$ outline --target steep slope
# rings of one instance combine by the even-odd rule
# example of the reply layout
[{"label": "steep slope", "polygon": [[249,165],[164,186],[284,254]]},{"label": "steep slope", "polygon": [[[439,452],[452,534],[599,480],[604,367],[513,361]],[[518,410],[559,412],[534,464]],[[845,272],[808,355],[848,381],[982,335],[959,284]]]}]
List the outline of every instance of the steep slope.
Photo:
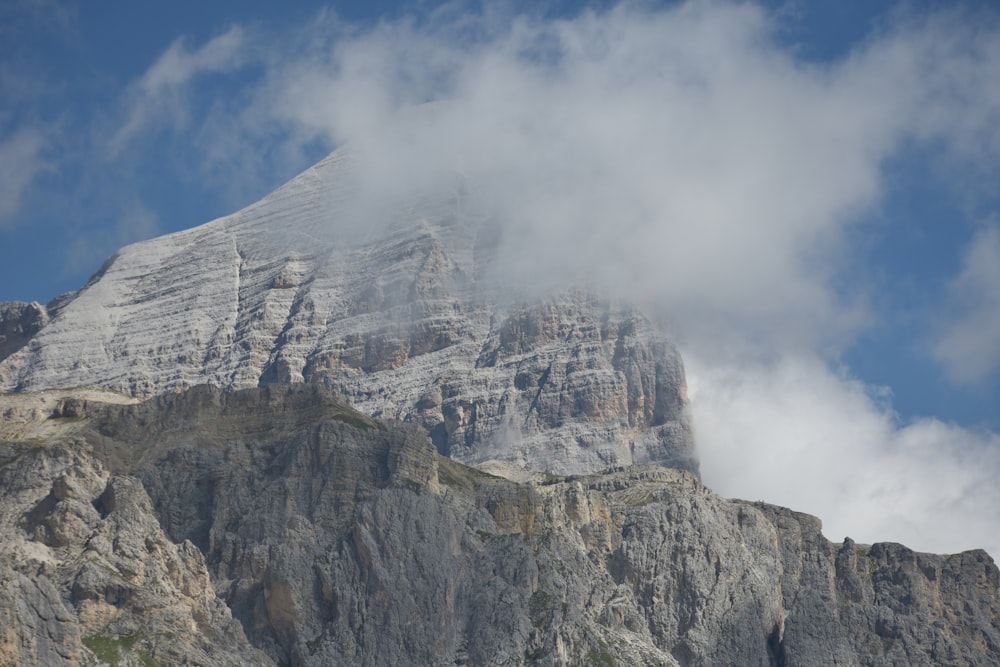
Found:
[{"label": "steep slope", "polygon": [[[343,150],[332,155],[259,202],[235,214],[189,230],[123,248],[72,299],[60,301],[58,312],[40,311],[29,341],[18,339],[0,362],[0,390],[27,390],[96,385],[142,398],[206,383],[225,388],[245,388],[276,383],[309,382],[335,387],[362,411],[377,417],[416,421],[429,430],[440,452],[469,464],[498,459],[529,468],[565,472],[595,471],[609,465],[653,462],[695,470],[682,362],[661,330],[633,307],[574,290],[529,299],[492,266],[497,241],[489,224],[466,211],[461,190],[435,197],[419,195],[372,203],[360,195],[351,156]],[[26,310],[0,308],[0,330],[14,329]]]},{"label": "steep slope", "polygon": [[[0,469],[19,494],[3,496],[4,543],[18,545],[2,570],[5,581],[42,582],[46,604],[21,607],[3,642],[4,653],[59,638],[59,664],[73,664],[83,636],[137,647],[152,660],[217,665],[214,642],[255,664],[322,665],[570,665],[992,665],[1000,654],[1000,574],[990,557],[980,550],[947,557],[919,554],[895,544],[832,544],[821,534],[819,520],[786,509],[719,498],[688,472],[644,465],[573,477],[543,476],[523,485],[491,476],[437,455],[422,429],[381,423],[352,410],[327,388],[297,385],[224,393],[207,386],[125,407],[72,398],[56,404],[55,421],[68,420],[61,444],[10,445],[18,454]],[[80,550],[101,565],[77,586]],[[224,600],[246,634],[235,632],[212,604]],[[142,591],[167,591],[158,604],[136,605]],[[270,656],[255,663],[244,638]],[[162,629],[189,622],[187,635]],[[131,556],[128,562],[99,550],[109,548]],[[167,583],[155,580],[164,561]],[[120,533],[105,547],[108,531]]]},{"label": "steep slope", "polygon": [[0,537],[0,665],[13,667],[22,665],[173,664],[232,665],[271,664],[271,659],[248,642],[243,629],[213,589],[203,554],[189,542],[174,543],[163,532],[140,480],[111,473],[86,450],[70,443],[46,445],[37,440],[29,443],[0,442]]},{"label": "steep slope", "polygon": [[36,303],[14,302],[2,302],[0,306],[0,362],[24,346],[48,321],[48,314],[45,308]]}]

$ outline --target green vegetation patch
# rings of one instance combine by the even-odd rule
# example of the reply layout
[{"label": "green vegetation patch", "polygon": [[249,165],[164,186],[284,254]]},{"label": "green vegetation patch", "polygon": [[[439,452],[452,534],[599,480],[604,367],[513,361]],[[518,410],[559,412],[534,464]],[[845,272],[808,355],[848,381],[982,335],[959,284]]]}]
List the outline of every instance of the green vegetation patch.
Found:
[{"label": "green vegetation patch", "polygon": [[440,483],[454,489],[474,490],[482,483],[500,479],[494,475],[445,459],[438,459],[438,479]]},{"label": "green vegetation patch", "polygon": [[402,480],[403,486],[414,493],[419,494],[424,491],[424,486],[418,482],[408,478]]},{"label": "green vegetation patch", "polygon": [[629,488],[621,494],[621,499],[624,504],[633,507],[643,507],[652,503],[657,500],[654,490],[647,487]]},{"label": "green vegetation patch", "polygon": [[551,597],[549,594],[541,590],[536,590],[530,598],[528,607],[529,617],[534,627],[541,628],[549,624],[552,618]]},{"label": "green vegetation patch", "polygon": [[617,667],[617,663],[613,656],[608,651],[607,646],[604,642],[600,642],[600,647],[589,651],[587,655],[587,664],[594,667]]},{"label": "green vegetation patch", "polygon": [[98,635],[83,639],[83,644],[99,659],[112,667],[122,667],[137,663],[146,667],[161,667],[158,662],[145,653],[135,649],[136,636],[107,637]]},{"label": "green vegetation patch", "polygon": [[331,418],[337,421],[340,421],[360,430],[371,430],[377,428],[384,428],[378,423],[371,420],[363,415],[350,413],[340,413]]},{"label": "green vegetation patch", "polygon": [[318,652],[322,645],[323,641],[321,635],[317,635],[314,639],[306,641],[306,645],[310,656],[314,655]]}]

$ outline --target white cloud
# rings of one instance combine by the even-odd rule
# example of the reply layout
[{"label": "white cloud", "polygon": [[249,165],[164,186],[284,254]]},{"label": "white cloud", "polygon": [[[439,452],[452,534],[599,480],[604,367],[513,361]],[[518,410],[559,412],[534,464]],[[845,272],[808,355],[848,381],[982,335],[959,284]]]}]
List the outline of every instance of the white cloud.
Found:
[{"label": "white cloud", "polygon": [[[271,161],[291,165],[318,141],[334,147],[348,141],[359,163],[357,190],[373,212],[389,200],[428,191],[462,193],[466,214],[502,231],[500,279],[539,286],[583,280],[628,297],[670,320],[685,346],[705,480],[724,494],[764,499],[820,515],[833,539],[900,540],[920,549],[948,551],[983,545],[1000,555],[998,507],[999,438],[930,419],[898,423],[888,396],[831,370],[829,352],[879,315],[864,309],[863,285],[851,284],[851,233],[887,190],[885,163],[915,143],[942,159],[952,177],[975,188],[994,183],[964,177],[993,174],[1000,164],[1000,32],[995,18],[937,14],[903,20],[892,29],[873,35],[840,62],[807,64],[777,42],[772,17],[752,3],[689,2],[653,12],[626,6],[559,21],[440,14],[419,27],[406,21],[362,29],[323,15],[297,35],[247,37],[237,29],[197,50],[175,43],[136,85],[130,120],[120,132],[122,143],[155,121],[184,126],[187,84],[202,71],[228,71],[250,57],[263,64],[263,76],[236,99],[217,100],[192,134],[217,182],[256,180]],[[970,305],[936,350],[959,376],[995,352],[996,233],[982,233],[954,290]],[[349,220],[332,221],[331,234],[349,234]]]},{"label": "white cloud", "polygon": [[[553,24],[522,21],[503,31],[489,27],[490,41],[469,45],[451,33],[426,35],[403,24],[338,39],[310,59],[283,61],[259,98],[271,115],[308,136],[328,136],[333,144],[349,139],[362,165],[361,182],[375,199],[407,189],[451,188],[460,174],[483,214],[507,231],[509,273],[527,273],[535,280],[586,278],[661,303],[679,322],[730,321],[783,338],[812,338],[851,324],[850,308],[824,285],[835,265],[818,248],[835,243],[849,213],[872,202],[879,192],[878,160],[889,148],[873,140],[896,122],[892,106],[864,115],[852,111],[865,93],[848,77],[831,77],[803,69],[769,42],[766,16],[754,7],[697,3],[652,15],[625,9]],[[409,104],[439,97],[449,101],[426,114],[404,110]]]},{"label": "white cloud", "polygon": [[687,355],[690,389],[705,482],[720,494],[752,500],[762,499],[816,515],[824,522],[824,534],[836,541],[848,535],[859,542],[898,541],[921,551],[947,552],[981,547],[1000,555],[1000,522],[995,511],[1000,504],[1000,435],[970,431],[932,418],[901,424],[890,408],[886,397],[856,381],[832,373],[822,361],[812,356],[787,356],[774,363],[744,362],[724,364]]},{"label": "white cloud", "polygon": [[959,383],[975,382],[990,376],[1000,368],[1000,226],[990,225],[982,228],[975,234],[966,254],[961,272],[951,285],[951,295],[960,315],[947,326],[934,348],[934,354],[938,361],[944,364],[952,379]]},{"label": "white cloud", "polygon": [[[851,284],[845,233],[878,202],[885,188],[883,164],[910,141],[937,145],[957,162],[972,155],[968,147],[998,140],[1000,101],[992,82],[1000,80],[999,31],[987,24],[971,26],[947,15],[911,21],[862,45],[841,63],[805,64],[777,43],[769,14],[752,4],[689,2],[661,12],[623,7],[561,21],[499,21],[490,16],[437,21],[418,28],[409,22],[385,23],[365,31],[322,17],[286,50],[274,44],[256,48],[267,63],[265,78],[238,122],[214,120],[218,145],[254,147],[282,127],[286,145],[325,140],[334,146],[349,140],[361,166],[360,186],[373,202],[428,189],[453,190],[461,179],[471,206],[504,231],[507,275],[525,275],[532,283],[585,279],[635,297],[668,314],[689,344],[758,346],[764,350],[814,347],[847,340],[871,317],[859,297],[865,286]],[[412,105],[430,100],[448,101],[416,112]]]},{"label": "white cloud", "polygon": [[[997,22],[968,23],[951,14],[914,19],[867,41],[841,62],[810,66],[776,44],[769,15],[753,5],[694,1],[666,11],[649,12],[622,7],[565,21],[463,24],[385,24],[360,33],[324,22],[314,28],[307,50],[275,55],[248,122],[288,127],[292,140],[348,141],[360,164],[359,187],[374,202],[425,191],[464,191],[466,211],[500,228],[504,236],[501,279],[534,284],[586,280],[633,298],[669,318],[685,343],[705,480],[723,494],[768,500],[820,515],[833,539],[898,540],[920,549],[946,551],[983,546],[1000,555],[997,479],[1000,475],[1000,438],[928,419],[899,424],[888,396],[830,370],[826,346],[847,341],[873,314],[836,286],[852,263],[845,235],[886,189],[884,163],[913,141],[935,149],[962,175],[964,167],[997,168],[1000,65]],[[971,353],[982,361],[997,351],[998,253],[993,233],[982,235],[956,288],[972,302],[965,326],[939,347],[957,369]],[[448,102],[413,110],[413,104],[436,99]]]},{"label": "white cloud", "polygon": [[18,213],[23,196],[39,173],[48,168],[46,161],[42,153],[45,147],[45,142],[41,132],[32,128],[27,128],[16,132],[11,136],[0,141],[0,226],[9,221]]},{"label": "white cloud", "polygon": [[207,73],[229,72],[241,66],[246,56],[244,48],[244,31],[236,25],[196,49],[190,49],[183,38],[176,39],[157,60],[130,89],[128,96],[126,117],[109,142],[112,152],[117,153],[135,136],[142,130],[159,123],[180,126],[187,122],[190,102],[188,91],[189,84],[198,76]]}]

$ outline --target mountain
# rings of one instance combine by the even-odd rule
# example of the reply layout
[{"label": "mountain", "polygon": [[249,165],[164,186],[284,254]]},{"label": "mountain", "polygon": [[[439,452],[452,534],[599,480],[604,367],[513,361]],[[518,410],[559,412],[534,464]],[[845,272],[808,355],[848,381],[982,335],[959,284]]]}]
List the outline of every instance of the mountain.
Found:
[{"label": "mountain", "polygon": [[0,445],[0,582],[0,664],[262,665],[995,665],[1000,657],[1000,572],[985,551],[938,557],[893,544],[830,543],[816,518],[770,505],[720,498],[688,471],[636,465],[577,476],[538,475],[523,484],[490,475],[440,456],[418,426],[372,420],[320,385],[284,385],[228,393],[206,386],[137,403],[111,394],[63,397],[59,392],[1,398],[9,420],[21,423],[21,440]]},{"label": "mountain", "polygon": [[49,319],[47,309],[36,303],[12,302],[1,302],[0,307],[0,362],[21,348],[47,323]]},{"label": "mountain", "polygon": [[449,189],[371,196],[349,151],[342,149],[244,211],[186,231],[128,246],[114,255],[82,289],[46,304],[0,303],[0,665],[766,665],[1000,665],[1000,571],[982,550],[946,556],[916,553],[898,544],[830,543],[816,518],[779,507],[718,497],[700,482],[681,357],[663,328],[632,304],[576,286],[535,282],[539,273],[510,271],[502,234],[461,177]]},{"label": "mountain", "polygon": [[[45,326],[20,326],[29,334],[10,338],[20,346],[0,358],[0,390],[17,391],[96,385],[142,398],[206,383],[229,389],[293,382],[319,383],[336,388],[362,411],[373,416],[417,422],[430,432],[439,452],[472,465],[494,460],[521,467],[564,473],[594,471],[613,465],[654,462],[696,471],[682,360],[665,333],[635,308],[571,289],[544,295],[523,295],[492,265],[499,241],[494,227],[467,212],[460,189],[433,199],[422,194],[381,202],[375,211],[359,193],[351,153],[338,151],[249,208],[201,226],[123,248],[75,295],[61,298],[51,313],[36,304],[8,305],[0,329],[11,329],[29,313]],[[359,226],[362,213],[374,221]]]}]

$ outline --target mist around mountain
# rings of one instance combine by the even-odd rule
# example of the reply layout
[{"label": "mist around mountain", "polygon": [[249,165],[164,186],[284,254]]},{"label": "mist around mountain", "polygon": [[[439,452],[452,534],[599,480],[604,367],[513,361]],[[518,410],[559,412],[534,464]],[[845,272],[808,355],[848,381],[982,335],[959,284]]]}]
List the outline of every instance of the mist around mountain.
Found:
[{"label": "mist around mountain", "polygon": [[[830,542],[816,517],[760,502],[722,499],[701,482],[683,362],[665,327],[620,295],[509,274],[507,230],[494,226],[468,183],[378,201],[358,192],[356,157],[344,148],[245,210],[195,228],[120,249],[80,290],[48,304],[5,304],[2,308],[0,482],[5,490],[0,533],[3,626],[0,664],[564,665],[995,664],[1000,647],[1000,572],[985,550],[938,557],[891,543]],[[330,235],[330,220],[373,217],[374,224]]]},{"label": "mist around mountain", "polygon": [[[507,279],[503,236],[468,208],[470,195],[432,190],[375,202],[357,190],[358,162],[347,149],[336,152],[260,202],[240,212],[196,228],[123,248],[31,338],[0,362],[0,388],[17,392],[94,385],[142,398],[207,383],[224,389],[304,382],[333,387],[371,416],[417,422],[425,428],[441,453],[473,465],[495,460],[526,469],[563,473],[590,472],[611,466],[650,462],[697,471],[682,360],[666,333],[630,302],[586,290]],[[351,226],[359,215],[372,222],[363,232]],[[346,219],[343,234],[331,234],[332,225]]]},{"label": "mist around mountain", "polygon": [[[924,5],[883,2],[814,3],[790,10],[784,2],[694,2],[523,6],[488,12],[476,3],[396,3],[386,16],[378,3],[363,3],[357,16],[298,6],[291,12],[252,3],[187,12],[105,6],[58,12],[60,3],[9,5],[0,55],[1,130],[0,274],[8,296],[43,301],[63,290],[75,290],[119,247],[240,209],[329,153],[352,141],[365,203],[355,216],[326,220],[324,240],[362,236],[386,222],[379,212],[420,191],[460,195],[464,206],[503,238],[501,276],[529,287],[597,286],[602,297],[625,299],[668,330],[682,353],[705,481],[727,495],[760,498],[823,515],[831,534],[895,539],[932,552],[984,547],[995,551],[998,455],[998,333],[997,134],[998,26],[996,10],[979,1]],[[447,101],[431,118],[412,111],[430,100]]]},{"label": "mist around mountain", "polygon": [[[774,37],[772,16],[752,4],[683,3],[665,12],[622,6],[557,21],[442,17],[428,25],[389,21],[361,30],[320,15],[287,47],[237,25],[200,44],[177,40],[134,84],[107,146],[118,156],[163,122],[179,133],[187,95],[202,75],[247,74],[250,86],[193,124],[247,179],[215,186],[245,187],[263,160],[294,162],[319,145],[336,150],[262,200],[210,223],[122,247],[81,287],[47,303],[0,303],[0,598],[1,664],[998,664],[998,571],[986,549],[995,551],[1000,441],[988,425],[978,430],[939,418],[896,414],[891,393],[848,367],[852,345],[879,327],[880,306],[895,300],[855,255],[889,189],[892,162],[911,149],[932,147],[950,178],[968,184],[968,202],[983,201],[975,186],[994,162],[995,100],[979,82],[996,79],[995,25],[944,13],[912,17],[824,65],[804,61]],[[964,386],[995,374],[995,222],[986,215],[956,249],[946,291],[956,310],[922,341],[951,382]],[[277,131],[288,149],[247,157]],[[819,518],[758,500],[762,497],[830,518],[826,538]]]}]

